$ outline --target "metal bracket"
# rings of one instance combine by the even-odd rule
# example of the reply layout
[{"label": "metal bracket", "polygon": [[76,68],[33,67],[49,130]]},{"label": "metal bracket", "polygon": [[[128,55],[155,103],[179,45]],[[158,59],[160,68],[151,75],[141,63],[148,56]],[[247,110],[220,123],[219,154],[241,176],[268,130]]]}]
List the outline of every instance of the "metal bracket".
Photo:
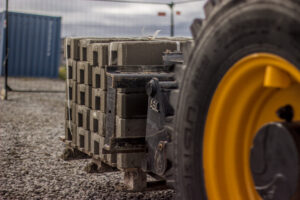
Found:
[{"label": "metal bracket", "polygon": [[104,154],[123,153],[130,153],[147,152],[145,137],[131,137],[129,138],[111,138],[110,143],[110,145],[105,144],[101,152]]}]

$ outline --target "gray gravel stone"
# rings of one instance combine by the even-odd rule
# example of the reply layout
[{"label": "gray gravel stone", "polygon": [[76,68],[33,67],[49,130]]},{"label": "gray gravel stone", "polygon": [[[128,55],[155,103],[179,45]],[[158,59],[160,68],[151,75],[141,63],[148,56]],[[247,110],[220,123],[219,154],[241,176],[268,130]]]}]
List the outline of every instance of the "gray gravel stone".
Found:
[{"label": "gray gravel stone", "polygon": [[[99,174],[89,174],[84,171],[84,167],[91,161],[83,160],[64,161],[60,157],[64,149],[64,145],[58,138],[64,135],[64,107],[65,93],[28,93],[10,92],[8,101],[4,101],[0,100],[0,199],[96,199],[115,200],[138,199],[144,200],[149,199],[156,199],[164,200],[173,199],[174,194],[173,190],[139,192],[138,193],[126,192],[121,189],[123,184],[123,174],[118,172]],[[9,83],[12,88],[25,89],[64,90],[66,84],[62,81],[43,79],[16,79],[10,78]],[[3,78],[0,78],[0,85],[3,86]]]}]

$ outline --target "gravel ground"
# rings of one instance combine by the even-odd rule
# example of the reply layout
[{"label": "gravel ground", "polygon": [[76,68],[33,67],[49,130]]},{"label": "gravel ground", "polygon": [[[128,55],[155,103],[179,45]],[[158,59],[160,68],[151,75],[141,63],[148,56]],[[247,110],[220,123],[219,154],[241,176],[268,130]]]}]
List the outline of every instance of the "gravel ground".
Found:
[{"label": "gravel ground", "polygon": [[[0,100],[0,199],[110,199],[114,200],[123,199],[173,199],[174,193],[172,190],[157,191],[152,191],[140,193],[127,192],[122,189],[123,182],[122,178],[123,174],[119,172],[99,174],[87,174],[83,169],[90,160],[63,161],[60,157],[64,149],[64,145],[58,138],[64,135],[64,105],[65,93],[32,93],[10,92],[8,101],[4,101]],[[10,78],[9,83],[12,88],[25,89],[59,90],[63,91],[65,86],[64,82],[56,80],[40,79],[16,79]],[[0,77],[0,86],[3,86],[3,79]]]}]

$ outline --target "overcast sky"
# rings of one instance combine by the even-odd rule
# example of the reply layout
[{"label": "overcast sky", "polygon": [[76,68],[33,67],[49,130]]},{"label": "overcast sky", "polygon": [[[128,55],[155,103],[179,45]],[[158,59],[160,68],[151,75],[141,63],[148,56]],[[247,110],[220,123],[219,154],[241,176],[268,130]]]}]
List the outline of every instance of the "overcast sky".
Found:
[{"label": "overcast sky", "polygon": [[[157,30],[161,30],[160,36],[168,36],[170,33],[170,10],[168,6],[164,5],[152,5],[136,4],[116,3],[102,2],[90,0],[9,0],[9,9],[14,11],[21,12],[57,16],[62,16],[62,36],[142,36],[151,35]],[[204,1],[185,4],[180,4],[175,6],[175,11],[180,11],[181,15],[175,15],[175,36],[190,36],[190,32],[189,28],[194,18],[204,18],[203,7],[205,0]],[[167,16],[163,17],[158,16],[158,12],[166,12]],[[1,8],[3,11],[5,4],[5,0],[1,0]],[[158,2],[172,2],[168,0],[155,1]],[[144,1],[153,1],[151,0],[141,0]]]}]

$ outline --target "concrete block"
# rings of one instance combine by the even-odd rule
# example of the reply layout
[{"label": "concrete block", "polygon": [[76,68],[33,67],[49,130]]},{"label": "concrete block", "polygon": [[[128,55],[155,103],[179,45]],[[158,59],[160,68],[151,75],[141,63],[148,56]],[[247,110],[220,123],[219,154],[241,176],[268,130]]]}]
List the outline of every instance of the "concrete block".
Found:
[{"label": "concrete block", "polygon": [[69,120],[72,121],[72,108],[71,103],[70,101],[70,106],[68,105],[68,101],[66,101],[65,104],[65,120]]},{"label": "concrete block", "polygon": [[73,59],[72,66],[72,75],[73,81],[77,81],[77,61],[74,61]]},{"label": "concrete block", "polygon": [[76,103],[72,103],[72,123],[75,123],[76,125],[76,116],[77,118],[76,112],[76,108],[77,104]]},{"label": "concrete block", "polygon": [[85,103],[86,107],[89,107],[89,109],[92,105],[92,87],[88,85],[85,85]]},{"label": "concrete block", "polygon": [[85,144],[85,148],[86,152],[89,152],[90,154],[91,150],[91,132],[89,131],[86,132],[86,137],[87,139]]},{"label": "concrete block", "polygon": [[77,61],[81,60],[82,61],[87,60],[87,49],[89,45],[89,44],[96,43],[108,43],[112,41],[123,41],[142,40],[150,40],[147,38],[103,38],[94,38],[88,37],[90,38],[82,37],[77,37],[75,38],[67,38],[69,39],[67,49],[69,48],[70,50],[70,58],[71,58]]},{"label": "concrete block", "polygon": [[97,61],[98,57],[97,46],[96,46],[93,44],[89,44],[87,47],[87,61],[90,65],[95,66],[97,66],[98,60]]},{"label": "concrete block", "polygon": [[80,40],[80,60],[83,61],[87,61],[88,57],[88,51],[90,52],[88,47],[92,44],[97,43],[101,44],[106,43],[106,44],[117,41],[147,41],[150,39],[148,38],[86,38],[88,39],[84,39]]},{"label": "concrete block", "polygon": [[106,70],[105,68],[101,68],[100,71],[100,88],[103,90],[107,90],[107,79]]},{"label": "concrete block", "polygon": [[193,46],[194,44],[194,40],[192,38],[182,37],[175,37],[173,38],[168,38],[168,40],[172,41],[176,41],[177,43],[177,51],[184,52],[184,49],[189,46]]},{"label": "concrete block", "polygon": [[80,149],[85,149],[85,145],[86,135],[85,137],[86,129],[85,131],[82,127],[78,127],[77,130],[77,136],[78,140],[77,141],[77,145],[79,148]]},{"label": "concrete block", "polygon": [[75,116],[76,111],[74,109],[74,104],[75,103],[71,102],[69,104],[67,100],[65,103],[65,120],[69,120],[73,122],[75,122],[75,118],[76,114]]},{"label": "concrete block", "polygon": [[85,100],[86,100],[85,96],[86,92],[86,85],[82,84],[77,84],[77,103],[80,105],[85,105]]},{"label": "concrete block", "polygon": [[80,60],[83,61],[88,61],[88,47],[90,44],[97,43],[108,43],[112,40],[114,39],[111,38],[87,38],[89,39],[84,39],[80,40],[80,45],[79,43],[80,49]]},{"label": "concrete block", "polygon": [[90,131],[86,130],[82,128],[78,128],[77,131],[77,139],[78,137],[77,146],[78,146],[80,150],[84,150],[85,154],[86,153],[90,152],[91,148],[91,135]]},{"label": "concrete block", "polygon": [[91,101],[92,106],[91,106],[93,110],[99,110],[105,113],[106,111],[106,91],[102,90],[103,89],[92,88],[92,103]]},{"label": "concrete block", "polygon": [[72,144],[76,146],[77,146],[77,127],[76,123],[70,122],[72,121],[67,120],[66,122],[65,120],[65,139],[69,141],[72,141]]},{"label": "concrete block", "polygon": [[112,160],[111,157],[112,155],[107,154],[103,154],[102,151],[102,150],[104,146],[104,137],[101,136],[97,134],[93,133],[90,135],[92,136],[91,145],[91,153],[93,153],[93,159],[98,160],[98,161],[101,160],[101,162],[105,163],[109,166],[111,166],[115,167],[116,163],[112,164],[109,164],[110,160]]},{"label": "concrete block", "polygon": [[92,84],[92,66],[90,65],[86,62],[85,64],[84,62],[84,84],[89,85],[91,86]]},{"label": "concrete block", "polygon": [[72,122],[70,120],[66,120],[65,123],[65,139],[69,141],[72,141]]},{"label": "concrete block", "polygon": [[77,103],[77,85],[75,81],[68,79],[70,80],[66,80],[66,99],[73,102],[73,103]]},{"label": "concrete block", "polygon": [[80,84],[84,84],[85,80],[85,68],[86,62],[77,62],[77,83]]},{"label": "concrete block", "polygon": [[77,63],[77,83],[89,85],[92,85],[92,66],[87,63],[89,62],[85,62],[81,61]]},{"label": "concrete block", "polygon": [[77,38],[72,38],[70,41],[70,58],[74,60],[79,61],[80,59],[80,52],[79,43],[81,39],[84,39],[80,37]]},{"label": "concrete block", "polygon": [[129,190],[136,191],[143,191],[146,189],[147,185],[147,177],[146,173],[141,170],[142,169],[136,168],[132,168],[134,169],[128,169],[124,170],[124,183],[128,188]]},{"label": "concrete block", "polygon": [[70,58],[74,60],[79,60],[79,39],[73,39],[69,42],[71,42],[70,47]]},{"label": "concrete block", "polygon": [[90,130],[90,109],[86,107],[85,108],[83,114],[83,128],[87,130]]},{"label": "concrete block", "polygon": [[100,159],[100,136],[98,134],[91,131],[91,153],[93,153],[93,158],[96,159]]},{"label": "concrete block", "polygon": [[[74,77],[73,78],[74,73],[74,69],[76,72],[76,65],[76,61],[75,61],[72,59],[68,59],[67,64],[66,62],[67,68],[66,79],[70,79],[75,80],[73,79]],[[75,75],[76,73],[75,71]]]},{"label": "concrete block", "polygon": [[78,90],[77,89],[77,85],[76,81],[73,81],[72,84],[72,95],[69,96],[72,96],[72,101],[75,105],[77,102],[77,96]]},{"label": "concrete block", "polygon": [[103,66],[108,65],[108,50],[109,44],[107,43],[94,43],[89,45],[88,46],[88,53],[87,58],[90,65],[95,66]]},{"label": "concrete block", "polygon": [[92,67],[92,87],[95,88],[100,88],[101,84],[100,85],[101,81],[101,77],[100,73],[101,69],[100,67]]},{"label": "concrete block", "polygon": [[[130,137],[145,136],[146,134],[146,119],[123,119],[117,116],[116,117],[116,137]],[[129,154],[117,154],[117,168],[119,169],[136,168],[140,168],[142,165],[142,161],[146,154],[142,153],[131,153]]]},{"label": "concrete block", "polygon": [[80,44],[80,61],[87,61],[87,45],[84,45]]},{"label": "concrete block", "polygon": [[90,112],[90,128],[91,132],[96,133],[104,137],[105,137],[105,131],[106,125],[105,127],[106,119],[106,114],[100,111],[92,110]]},{"label": "concrete block", "polygon": [[80,59],[79,54],[79,39],[73,39],[71,40],[71,44],[70,48],[71,52],[70,58],[75,59],[73,60],[78,60]]},{"label": "concrete block", "polygon": [[177,50],[177,42],[173,41],[150,41],[146,42],[140,41],[133,41],[131,42],[119,42],[117,49],[117,65],[123,66],[124,65],[161,65],[163,64],[162,53],[168,50],[173,51]]},{"label": "concrete block", "polygon": [[109,46],[108,65],[110,66],[117,65],[118,63],[118,52],[119,42],[111,42]]},{"label": "concrete block", "polygon": [[[116,155],[108,154],[103,154],[102,151],[103,147],[104,149],[105,141],[105,137],[101,136],[100,137],[100,157],[101,161],[109,165],[110,166],[116,165],[116,162],[114,158],[116,158]],[[113,163],[111,162],[114,161]]]},{"label": "concrete block", "polygon": [[72,144],[76,146],[77,146],[77,127],[76,123],[72,123],[71,127],[72,125]]},{"label": "concrete block", "polygon": [[69,59],[71,58],[71,38],[65,38],[64,41],[64,51],[63,49],[64,55],[65,60],[66,58]]},{"label": "concrete block", "polygon": [[146,93],[133,93],[129,94],[123,93],[117,93],[116,113],[116,115],[120,117],[121,118],[146,118],[147,114],[148,101],[148,97]]},{"label": "concrete block", "polygon": [[106,155],[107,161],[106,163],[110,166],[115,167],[117,166],[117,155],[115,154],[108,154]]},{"label": "concrete block", "polygon": [[76,121],[77,127],[83,127],[83,112],[84,112],[83,110],[85,109],[84,106],[80,105],[76,105]]},{"label": "concrete block", "polygon": [[99,143],[100,147],[99,145],[100,153],[99,155],[101,160],[102,161],[106,163],[107,163],[107,154],[102,154],[102,150],[104,146],[105,137],[101,136],[99,136]]},{"label": "concrete block", "polygon": [[145,158],[145,153],[131,153],[129,154],[117,154],[117,168],[121,170],[131,168],[141,168],[143,159]]},{"label": "concrete block", "polygon": [[65,83],[66,85],[66,89],[65,87],[66,93],[66,100],[72,101],[72,96],[73,88],[72,90],[73,85],[73,81],[71,80],[66,79]]},{"label": "concrete block", "polygon": [[[109,145],[110,143],[110,139],[116,137],[116,131],[115,133],[116,125],[115,127],[116,109],[116,89],[112,88],[108,88],[107,94],[107,98],[106,111],[107,109],[106,116],[106,129],[105,144]],[[108,83],[110,80],[111,79],[108,79]]]},{"label": "concrete block", "polygon": [[77,112],[76,121],[77,127],[81,127],[87,130],[91,129],[90,128],[90,109],[85,106],[79,105],[77,105],[76,108],[76,114]]},{"label": "concrete block", "polygon": [[116,137],[145,137],[146,135],[146,119],[124,119],[117,116],[116,117]]}]

